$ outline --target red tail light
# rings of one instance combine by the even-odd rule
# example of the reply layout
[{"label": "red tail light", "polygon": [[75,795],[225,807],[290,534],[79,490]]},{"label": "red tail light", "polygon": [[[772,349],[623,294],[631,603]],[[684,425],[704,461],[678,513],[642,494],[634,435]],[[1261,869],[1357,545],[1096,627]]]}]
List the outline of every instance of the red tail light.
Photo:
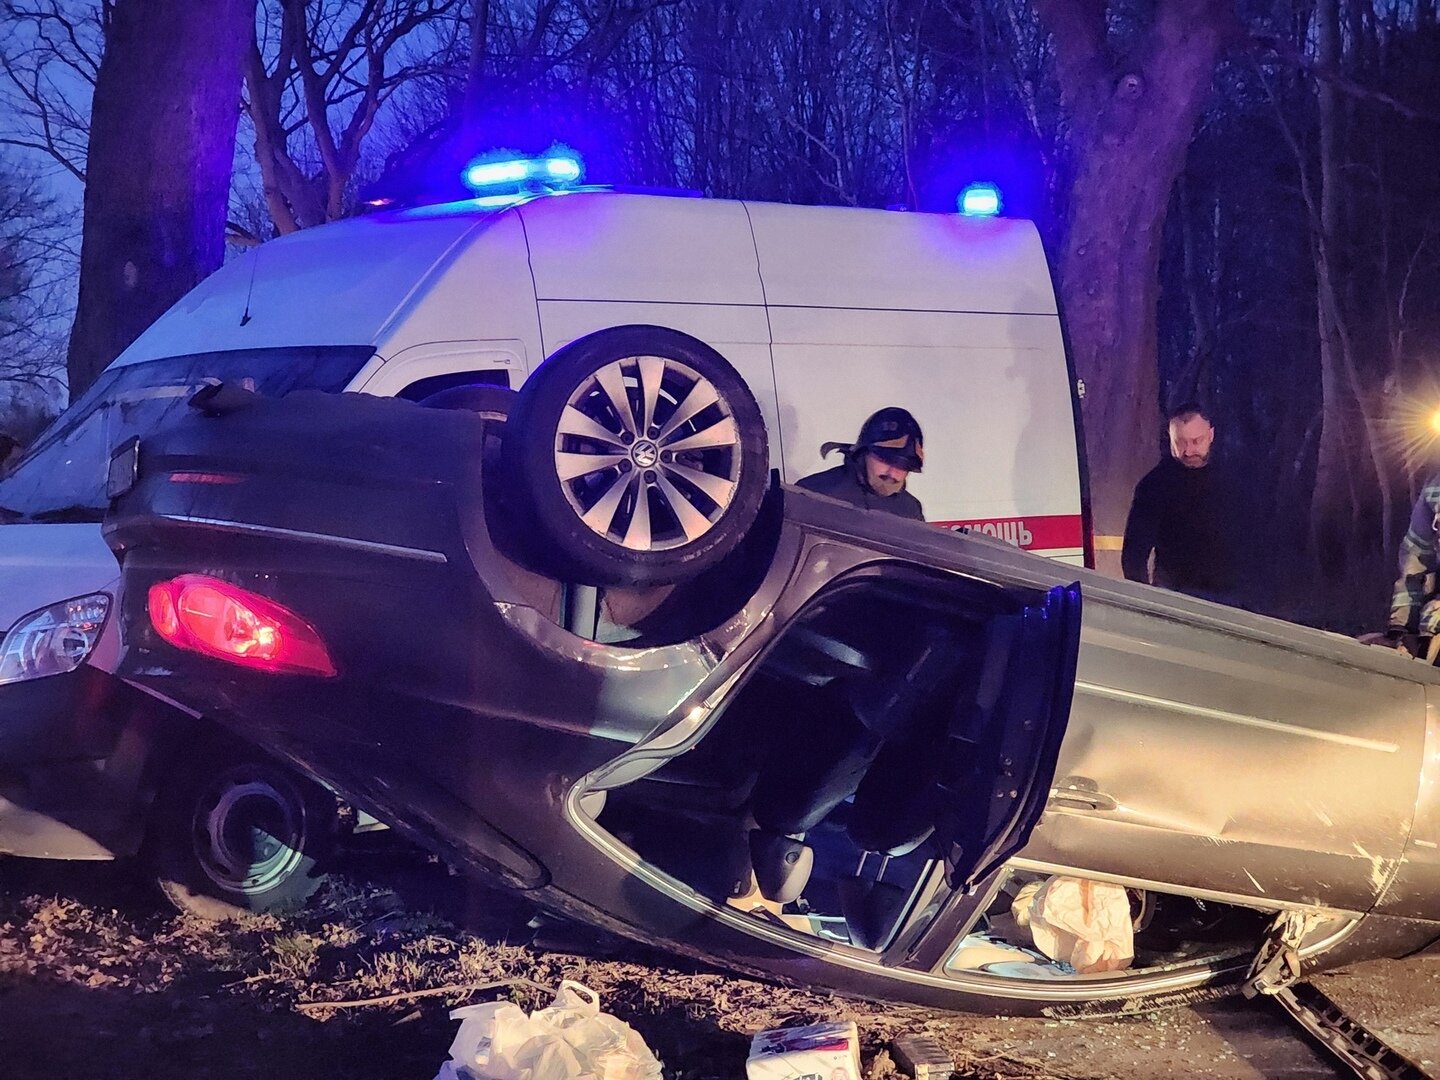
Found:
[{"label": "red tail light", "polygon": [[209,576],[191,574],[155,584],[149,589],[147,606],[151,622],[161,637],[176,647],[271,673],[301,674],[331,677],[338,675],[322,639],[312,626],[282,605],[230,583]]}]

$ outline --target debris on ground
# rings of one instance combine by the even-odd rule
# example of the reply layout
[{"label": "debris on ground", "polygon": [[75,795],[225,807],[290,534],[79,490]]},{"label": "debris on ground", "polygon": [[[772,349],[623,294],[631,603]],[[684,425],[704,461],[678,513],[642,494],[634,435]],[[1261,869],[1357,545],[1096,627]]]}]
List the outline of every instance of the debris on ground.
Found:
[{"label": "debris on ground", "polygon": [[905,1035],[895,1040],[891,1046],[891,1057],[901,1072],[918,1080],[948,1080],[955,1068],[954,1056],[943,1049],[933,1037],[925,1035]]},{"label": "debris on ground", "polygon": [[435,1080],[570,1080],[577,1077],[603,1077],[607,1080],[661,1080],[662,1066],[634,1028],[600,1009],[600,995],[580,983],[565,980],[549,1006],[529,1014],[512,1002],[502,1001],[471,1005],[451,1012],[450,1017],[461,1022],[450,1048],[450,1055]]},{"label": "debris on ground", "polygon": [[[631,943],[613,959],[542,952],[530,946],[532,908],[518,895],[473,888],[437,867],[398,858],[393,866],[370,856],[363,865],[364,883],[338,878],[307,910],[293,915],[253,917],[221,926],[172,913],[142,888],[127,884],[119,866],[72,863],[60,870],[0,858],[0,1055],[6,1080],[113,1080],[115,1061],[148,1080],[312,1080],[319,1075],[371,1080],[433,1076],[457,1028],[450,1010],[499,997],[529,1012],[547,1006],[561,980],[574,978],[599,993],[605,1010],[635,1028],[674,1080],[735,1080],[743,1075],[754,1031],[837,1021],[857,1023],[863,1080],[899,1080],[891,1045],[903,1035],[928,1035],[952,1056],[964,1080],[1062,1077],[1073,1080],[1149,1075],[1201,1076],[1218,1080],[1250,1080],[1275,1075],[1330,1080],[1332,1067],[1308,1048],[1284,1019],[1240,1000],[1110,1019],[1009,1018],[842,999],[820,990],[780,986],[733,976]],[[1428,1071],[1435,1071],[1440,1040],[1440,956],[1368,963],[1321,979],[1328,994]],[[56,1030],[85,1031],[86,1039],[56,1039]]]},{"label": "debris on ground", "polygon": [[746,1065],[746,1080],[791,1080],[796,1077],[816,1076],[833,1080],[860,1080],[859,1036],[855,1021],[823,1023],[761,1031],[753,1037]]}]

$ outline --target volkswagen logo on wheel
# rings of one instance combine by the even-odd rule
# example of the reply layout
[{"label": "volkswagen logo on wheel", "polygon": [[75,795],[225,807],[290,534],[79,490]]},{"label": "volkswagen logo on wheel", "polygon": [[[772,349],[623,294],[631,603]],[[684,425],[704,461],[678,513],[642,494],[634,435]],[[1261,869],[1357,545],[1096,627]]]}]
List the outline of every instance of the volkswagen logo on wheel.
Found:
[{"label": "volkswagen logo on wheel", "polygon": [[635,441],[630,452],[631,458],[637,468],[644,469],[653,468],[659,461],[659,449],[655,443],[647,439]]}]

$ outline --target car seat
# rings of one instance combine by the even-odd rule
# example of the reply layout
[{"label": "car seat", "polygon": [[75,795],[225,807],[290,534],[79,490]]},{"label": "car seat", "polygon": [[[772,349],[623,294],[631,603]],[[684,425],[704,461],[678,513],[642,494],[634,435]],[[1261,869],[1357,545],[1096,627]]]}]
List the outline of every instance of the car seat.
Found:
[{"label": "car seat", "polygon": [[[837,883],[838,896],[852,944],[871,949],[882,947],[903,914],[911,889],[883,878],[891,858],[909,854],[924,844],[935,831],[944,736],[950,713],[936,691],[952,692],[955,672],[968,660],[968,649],[947,627],[927,626],[911,662],[892,679],[856,688],[854,706],[869,730],[884,730],[886,738],[858,786],[846,817],[845,830],[862,854],[854,875]],[[863,876],[868,857],[879,855],[879,871],[873,879]]]},{"label": "car seat", "polygon": [[[848,832],[860,850],[894,855],[915,848],[932,830],[934,770],[929,760],[944,723],[943,710],[925,707],[963,656],[950,632],[938,623],[915,628],[903,610],[867,623],[868,635],[891,646],[888,653],[838,642],[818,653],[831,672],[840,656],[848,660],[818,688],[795,696],[796,712],[774,727],[770,749],[759,772],[752,799],[752,814],[758,827],[751,844],[762,894],[774,900],[767,886],[798,897],[814,858],[796,850],[802,837],[853,796]],[[894,642],[912,638],[914,646],[895,652]],[[813,675],[813,667],[802,664],[802,670]]]}]

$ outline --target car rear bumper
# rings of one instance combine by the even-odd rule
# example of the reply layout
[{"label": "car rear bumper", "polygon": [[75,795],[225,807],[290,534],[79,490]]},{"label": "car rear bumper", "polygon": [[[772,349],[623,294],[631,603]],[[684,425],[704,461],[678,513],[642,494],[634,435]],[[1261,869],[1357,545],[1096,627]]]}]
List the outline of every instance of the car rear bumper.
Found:
[{"label": "car rear bumper", "polygon": [[106,859],[133,851],[140,837],[142,776],[149,743],[140,695],[114,677],[87,665],[69,673],[0,687],[0,854],[57,859]]}]

